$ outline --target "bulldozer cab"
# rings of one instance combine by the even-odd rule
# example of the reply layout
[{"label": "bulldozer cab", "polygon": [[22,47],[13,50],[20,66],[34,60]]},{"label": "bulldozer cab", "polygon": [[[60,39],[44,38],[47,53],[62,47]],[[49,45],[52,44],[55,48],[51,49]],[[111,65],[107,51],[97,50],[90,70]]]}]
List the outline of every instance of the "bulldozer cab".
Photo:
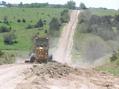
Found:
[{"label": "bulldozer cab", "polygon": [[36,48],[39,47],[47,48],[48,50],[48,38],[44,37],[36,37],[34,40],[34,45]]}]

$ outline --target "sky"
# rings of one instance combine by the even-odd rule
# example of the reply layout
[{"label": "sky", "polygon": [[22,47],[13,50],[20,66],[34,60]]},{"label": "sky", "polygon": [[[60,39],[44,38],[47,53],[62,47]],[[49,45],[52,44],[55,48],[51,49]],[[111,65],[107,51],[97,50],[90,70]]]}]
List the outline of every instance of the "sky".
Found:
[{"label": "sky", "polygon": [[[79,6],[80,2],[86,3],[84,4],[88,7],[105,7],[111,9],[119,9],[119,0],[72,0],[75,1],[77,6]],[[28,3],[35,3],[36,2],[43,3],[47,2],[51,4],[64,4],[68,1],[70,0],[0,0],[1,1],[5,1],[11,3],[21,3],[19,2]]]}]

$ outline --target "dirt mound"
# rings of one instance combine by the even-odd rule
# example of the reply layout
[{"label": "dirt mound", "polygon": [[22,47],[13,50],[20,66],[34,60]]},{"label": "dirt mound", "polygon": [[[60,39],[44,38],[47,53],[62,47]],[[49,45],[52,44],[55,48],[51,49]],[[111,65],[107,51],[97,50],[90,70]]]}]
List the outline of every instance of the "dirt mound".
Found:
[{"label": "dirt mound", "polygon": [[62,64],[55,62],[50,62],[46,64],[33,64],[32,67],[25,72],[26,77],[25,78],[23,82],[17,85],[16,89],[119,89],[119,77],[115,77],[112,75],[102,72],[98,72],[93,69],[88,69],[78,68],[80,69],[73,68],[67,65]]},{"label": "dirt mound", "polygon": [[76,73],[77,72],[78,74],[78,70],[70,67],[66,65],[61,64],[56,62],[50,62],[46,64],[37,65],[33,65],[33,66],[30,70],[31,72],[29,73],[33,73],[31,74],[35,75],[39,77],[43,77],[56,78],[60,78],[64,76],[65,78],[65,76],[70,74],[71,73]]}]

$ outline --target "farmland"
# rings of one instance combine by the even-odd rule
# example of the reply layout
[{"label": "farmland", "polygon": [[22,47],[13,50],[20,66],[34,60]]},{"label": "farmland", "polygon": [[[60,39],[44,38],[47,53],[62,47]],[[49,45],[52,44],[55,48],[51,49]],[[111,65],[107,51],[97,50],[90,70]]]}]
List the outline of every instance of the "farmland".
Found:
[{"label": "farmland", "polygon": [[[39,32],[39,35],[42,36],[46,35],[45,30],[49,30],[49,23],[53,17],[60,18],[60,13],[65,9],[49,8],[0,8],[0,26],[4,26],[4,25],[6,26],[6,24],[2,23],[5,17],[6,17],[9,23],[10,24],[7,24],[7,26],[9,26],[11,28],[11,32],[14,31],[15,31],[16,39],[17,43],[10,45],[5,45],[3,40],[3,36],[9,32],[1,33],[0,34],[0,49],[3,50],[16,50],[23,51],[21,50],[26,51],[31,50],[32,43],[32,39],[31,41],[33,35]],[[31,26],[37,23],[41,18],[44,22],[45,20],[45,25],[43,27],[37,28],[33,28],[27,29],[28,26]],[[26,21],[23,21],[24,20]]]}]

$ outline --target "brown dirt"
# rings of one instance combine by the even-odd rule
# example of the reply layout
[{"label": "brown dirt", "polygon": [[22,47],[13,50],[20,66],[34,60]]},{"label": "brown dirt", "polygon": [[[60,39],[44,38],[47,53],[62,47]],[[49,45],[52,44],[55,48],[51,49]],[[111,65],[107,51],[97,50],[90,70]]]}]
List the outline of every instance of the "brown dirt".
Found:
[{"label": "brown dirt", "polygon": [[30,68],[31,65],[27,65],[19,64],[15,65],[17,64],[12,64],[8,65],[4,65],[0,66],[0,89],[15,89],[15,88],[18,82],[19,83],[26,77],[21,73],[25,70],[24,69]]},{"label": "brown dirt", "polygon": [[33,65],[34,66],[25,72],[26,77],[23,82],[17,85],[16,89],[119,89],[119,77],[115,77],[109,74],[107,74],[103,72],[98,72],[93,69],[84,69],[82,68],[78,69],[67,66],[69,65],[64,65],[59,63],[53,62],[46,64],[40,64],[42,65],[37,64]]}]

